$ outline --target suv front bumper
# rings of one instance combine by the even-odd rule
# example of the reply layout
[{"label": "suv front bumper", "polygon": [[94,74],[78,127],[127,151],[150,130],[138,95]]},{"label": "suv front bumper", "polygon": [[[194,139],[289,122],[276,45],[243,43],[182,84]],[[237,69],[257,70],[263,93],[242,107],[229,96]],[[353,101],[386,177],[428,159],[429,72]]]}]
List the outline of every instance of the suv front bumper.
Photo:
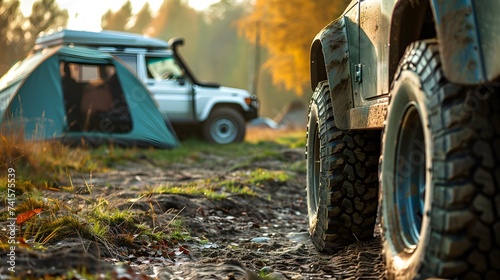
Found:
[{"label": "suv front bumper", "polygon": [[243,116],[246,121],[249,121],[258,117],[258,109],[252,107],[247,111],[243,112]]}]

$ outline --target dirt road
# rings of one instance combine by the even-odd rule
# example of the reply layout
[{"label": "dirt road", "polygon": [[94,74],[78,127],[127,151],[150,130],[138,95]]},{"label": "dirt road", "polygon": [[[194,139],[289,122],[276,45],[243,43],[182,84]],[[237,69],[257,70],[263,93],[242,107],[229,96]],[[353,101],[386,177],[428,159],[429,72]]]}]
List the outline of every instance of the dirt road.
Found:
[{"label": "dirt road", "polygon": [[[383,279],[383,269],[379,236],[371,241],[355,244],[330,255],[321,254],[316,251],[308,237],[305,194],[304,149],[282,147],[272,156],[253,156],[253,161],[246,158],[229,158],[204,152],[196,161],[162,166],[146,156],[140,155],[133,161],[120,163],[108,172],[73,176],[71,184],[81,189],[74,194],[63,192],[49,192],[45,195],[65,201],[70,206],[83,198],[88,199],[104,198],[111,208],[130,211],[159,231],[164,230],[173,235],[171,224],[175,221],[182,221],[176,233],[185,236],[177,241],[166,243],[135,240],[119,243],[94,242],[80,238],[67,238],[49,246],[55,253],[35,257],[18,252],[18,267],[29,266],[35,271],[56,271],[72,264],[82,263],[82,254],[91,256],[83,262],[91,272],[93,267],[116,270],[111,278],[128,279],[162,279],[262,279],[334,279]],[[211,197],[201,194],[177,194],[171,190],[162,193],[147,189],[151,186],[166,186],[181,185],[186,186],[204,184],[212,186],[219,184],[218,190],[224,192],[224,188],[240,188],[245,192],[225,191],[225,197]],[[109,264],[132,268],[121,272]],[[277,178],[262,177],[258,174],[275,174]],[[61,259],[61,249],[66,262],[49,260],[56,258]],[[233,182],[221,187],[222,182]],[[2,252],[2,263],[6,260]]]}]

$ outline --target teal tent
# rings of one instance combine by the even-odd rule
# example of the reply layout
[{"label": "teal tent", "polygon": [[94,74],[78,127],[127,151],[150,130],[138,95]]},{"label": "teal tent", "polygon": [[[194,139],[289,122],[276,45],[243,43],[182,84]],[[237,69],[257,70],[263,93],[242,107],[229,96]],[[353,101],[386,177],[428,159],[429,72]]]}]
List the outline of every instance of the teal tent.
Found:
[{"label": "teal tent", "polygon": [[79,47],[56,47],[34,53],[11,68],[0,80],[0,124],[2,133],[9,133],[21,129],[26,140],[56,140],[69,144],[85,144],[95,146],[106,143],[128,146],[172,148],[179,146],[179,141],[170,126],[166,115],[161,114],[149,92],[124,64],[120,63],[110,55],[91,49]]}]

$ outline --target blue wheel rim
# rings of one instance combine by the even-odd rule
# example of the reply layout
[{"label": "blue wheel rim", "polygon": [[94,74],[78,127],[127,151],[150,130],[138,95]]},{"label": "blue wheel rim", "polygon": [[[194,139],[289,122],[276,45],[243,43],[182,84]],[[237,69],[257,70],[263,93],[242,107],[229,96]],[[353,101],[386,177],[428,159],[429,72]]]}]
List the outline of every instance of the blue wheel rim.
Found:
[{"label": "blue wheel rim", "polygon": [[420,232],[422,224],[425,198],[426,174],[426,161],[424,133],[417,106],[412,102],[406,108],[400,127],[399,135],[398,135],[395,172],[395,205],[399,222],[400,234],[405,250],[410,252],[415,249],[420,238]]}]

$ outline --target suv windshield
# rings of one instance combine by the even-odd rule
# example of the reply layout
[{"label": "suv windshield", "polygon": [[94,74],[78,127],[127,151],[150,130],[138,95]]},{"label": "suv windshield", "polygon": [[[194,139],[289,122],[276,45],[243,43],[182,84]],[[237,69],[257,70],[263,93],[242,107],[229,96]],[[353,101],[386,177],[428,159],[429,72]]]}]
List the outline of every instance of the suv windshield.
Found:
[{"label": "suv windshield", "polygon": [[184,75],[182,68],[177,64],[173,57],[146,57],[147,68],[148,72],[148,77],[161,80],[170,79],[177,79],[183,77]]}]

